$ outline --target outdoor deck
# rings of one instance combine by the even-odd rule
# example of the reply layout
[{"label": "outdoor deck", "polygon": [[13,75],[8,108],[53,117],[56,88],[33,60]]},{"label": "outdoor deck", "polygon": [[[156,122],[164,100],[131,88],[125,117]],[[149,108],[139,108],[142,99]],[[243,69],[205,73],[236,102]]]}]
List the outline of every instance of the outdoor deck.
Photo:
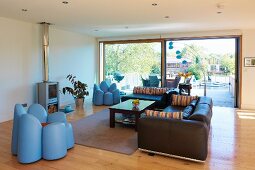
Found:
[{"label": "outdoor deck", "polygon": [[[213,101],[213,105],[215,106],[226,107],[234,107],[234,98],[230,91],[229,85],[225,85],[227,86],[209,87],[207,87],[206,90],[206,96],[211,97]],[[193,89],[191,91],[191,95],[205,96],[204,95],[204,86],[195,86],[197,87],[193,87]]]}]

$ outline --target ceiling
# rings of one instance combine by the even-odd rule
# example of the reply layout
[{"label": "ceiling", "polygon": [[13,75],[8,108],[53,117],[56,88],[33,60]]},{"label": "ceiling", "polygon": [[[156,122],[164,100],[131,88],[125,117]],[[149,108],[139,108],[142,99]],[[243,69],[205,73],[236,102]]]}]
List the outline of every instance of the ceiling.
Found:
[{"label": "ceiling", "polygon": [[[4,17],[16,19],[34,23],[43,22],[48,22],[53,23],[55,27],[67,30],[86,34],[97,37],[127,36],[131,35],[150,34],[172,33],[181,32],[203,31],[218,30],[255,28],[255,24],[254,20],[255,16],[255,0],[67,0],[69,4],[63,4],[61,0],[0,0],[0,17]],[[27,9],[26,13],[21,9]],[[156,6],[151,5],[157,2]],[[169,19],[164,17],[169,15]],[[218,14],[219,11],[223,13]]]}]

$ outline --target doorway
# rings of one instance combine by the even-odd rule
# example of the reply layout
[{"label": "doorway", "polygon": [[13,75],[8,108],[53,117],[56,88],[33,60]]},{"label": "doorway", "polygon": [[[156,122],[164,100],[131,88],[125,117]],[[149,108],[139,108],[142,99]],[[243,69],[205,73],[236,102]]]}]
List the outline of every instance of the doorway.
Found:
[{"label": "doorway", "polygon": [[[206,96],[211,97],[215,106],[232,107],[238,107],[239,86],[238,88],[239,80],[239,43],[240,41],[238,37],[226,38],[210,38],[188,39],[179,39],[169,40],[165,41],[166,55],[165,61],[166,65],[165,78],[166,76],[166,84],[170,82],[175,80],[177,76],[182,77],[179,83],[183,83],[188,80],[192,85],[191,95]],[[184,77],[185,73],[191,73],[191,76]]]}]

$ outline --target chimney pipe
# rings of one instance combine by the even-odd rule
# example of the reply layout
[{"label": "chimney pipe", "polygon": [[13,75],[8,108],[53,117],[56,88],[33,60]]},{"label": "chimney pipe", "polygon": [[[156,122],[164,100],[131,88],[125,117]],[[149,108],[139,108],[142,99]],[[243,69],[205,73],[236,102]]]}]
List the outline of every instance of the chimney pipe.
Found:
[{"label": "chimney pipe", "polygon": [[42,38],[43,43],[42,41],[43,49],[43,74],[44,72],[43,77],[43,82],[48,82],[49,80],[49,66],[48,62],[49,50],[49,25],[52,25],[49,23],[43,22],[39,23],[42,25],[42,36],[43,40]]}]

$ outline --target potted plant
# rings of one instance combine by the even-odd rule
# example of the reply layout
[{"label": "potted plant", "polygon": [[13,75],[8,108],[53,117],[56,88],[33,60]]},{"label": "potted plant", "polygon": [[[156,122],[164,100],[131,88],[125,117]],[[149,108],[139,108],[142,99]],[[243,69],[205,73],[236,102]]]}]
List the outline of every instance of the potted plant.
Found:
[{"label": "potted plant", "polygon": [[89,94],[89,93],[86,88],[87,88],[87,84],[80,82],[82,81],[76,80],[75,81],[76,77],[77,76],[72,76],[74,75],[70,74],[65,78],[68,79],[70,81],[73,86],[74,87],[63,87],[62,91],[64,95],[65,94],[67,93],[71,94],[74,97],[75,101],[76,107],[83,107],[84,101],[85,96],[88,96]]}]

